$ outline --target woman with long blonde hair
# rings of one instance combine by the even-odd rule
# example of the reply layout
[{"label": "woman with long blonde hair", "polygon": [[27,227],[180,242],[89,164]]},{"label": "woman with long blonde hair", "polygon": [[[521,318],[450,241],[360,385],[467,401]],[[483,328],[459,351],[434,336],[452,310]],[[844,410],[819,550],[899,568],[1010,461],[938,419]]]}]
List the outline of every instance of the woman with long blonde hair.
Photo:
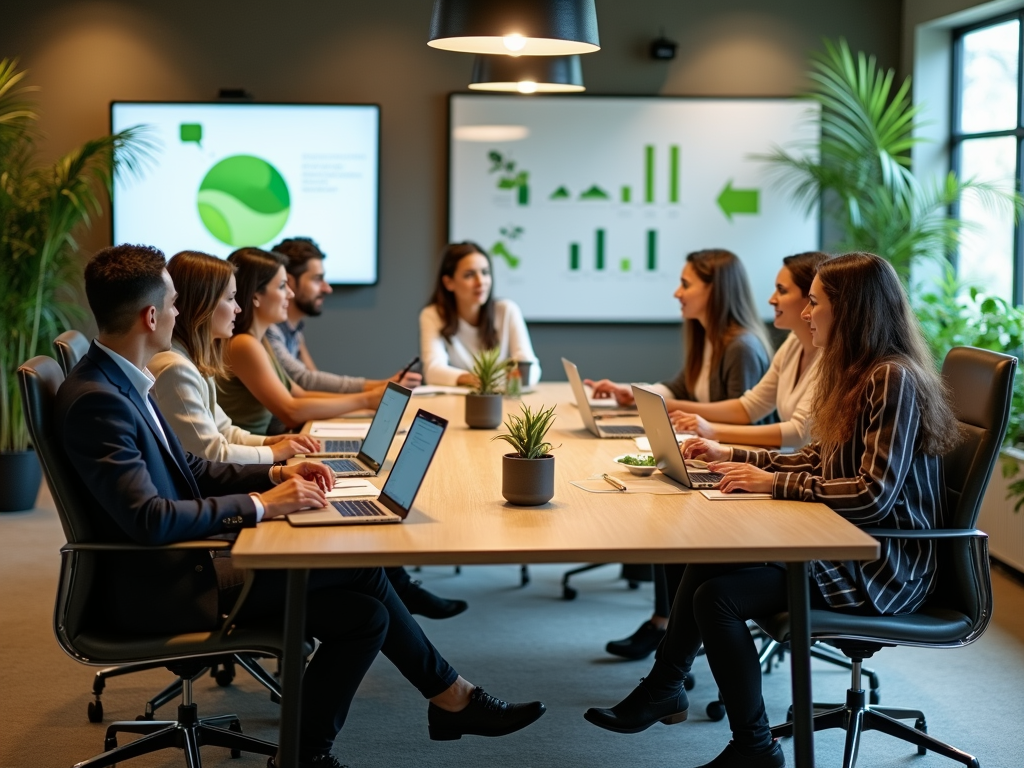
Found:
[{"label": "woman with long blonde hair", "polygon": [[[851,253],[823,263],[812,283],[805,312],[815,345],[821,349],[819,385],[815,399],[814,442],[792,455],[760,450],[728,449],[706,438],[693,439],[683,449],[686,457],[711,460],[710,469],[724,474],[720,490],[770,493],[776,499],[822,502],[855,525],[907,530],[942,527],[947,512],[942,458],[959,440],[959,427],[896,272],[888,262],[872,254]],[[585,717],[595,725],[618,732],[638,732],[659,721],[685,721],[688,703],[682,683],[702,643],[729,717],[733,740],[717,758],[702,768],[778,768],[786,763],[779,745],[772,739],[761,693],[761,668],[746,620],[787,610],[786,572],[780,564],[688,565],[678,590],[665,638],[652,671],[626,699],[610,709],[590,709]],[[936,577],[936,554],[931,541],[882,539],[879,558],[868,563],[812,561],[810,583],[811,607],[871,615],[891,615],[916,611],[931,591]]]}]

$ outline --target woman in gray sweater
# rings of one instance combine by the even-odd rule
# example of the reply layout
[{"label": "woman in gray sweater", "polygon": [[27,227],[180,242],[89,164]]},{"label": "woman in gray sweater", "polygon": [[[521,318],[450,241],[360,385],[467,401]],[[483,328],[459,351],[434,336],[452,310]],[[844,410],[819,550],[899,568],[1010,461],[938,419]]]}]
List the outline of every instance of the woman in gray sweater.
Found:
[{"label": "woman in gray sweater", "polygon": [[[663,396],[670,411],[683,409],[683,402],[709,403],[738,398],[757,384],[769,369],[772,352],[764,324],[757,311],[747,274],[739,258],[726,249],[708,249],[688,254],[674,297],[679,301],[684,322],[684,340],[685,356],[682,370],[672,379],[649,387]],[[609,653],[631,659],[642,659],[654,651],[664,635],[673,596],[682,574],[682,566],[656,566],[654,570],[655,607],[653,616],[630,637],[609,642],[605,647]],[[620,405],[632,405],[633,399],[630,385],[607,381],[587,381],[596,397],[614,397]]]}]

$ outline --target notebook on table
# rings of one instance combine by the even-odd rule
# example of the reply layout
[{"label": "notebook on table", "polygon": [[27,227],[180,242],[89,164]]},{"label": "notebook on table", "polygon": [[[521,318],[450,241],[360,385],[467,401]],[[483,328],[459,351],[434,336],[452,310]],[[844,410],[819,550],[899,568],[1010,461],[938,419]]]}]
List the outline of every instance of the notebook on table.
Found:
[{"label": "notebook on table", "polygon": [[298,512],[287,515],[288,522],[294,526],[309,526],[399,523],[407,517],[428,470],[447,425],[447,420],[423,410],[418,410],[401,450],[377,500],[346,500],[330,502],[328,506],[321,509]]}]

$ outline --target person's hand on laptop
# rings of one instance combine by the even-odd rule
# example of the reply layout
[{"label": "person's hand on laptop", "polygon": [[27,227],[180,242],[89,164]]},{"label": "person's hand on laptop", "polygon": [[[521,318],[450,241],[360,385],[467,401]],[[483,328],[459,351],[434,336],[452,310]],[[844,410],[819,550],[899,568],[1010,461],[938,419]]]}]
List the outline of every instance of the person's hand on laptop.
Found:
[{"label": "person's hand on laptop", "polygon": [[668,413],[673,425],[674,431],[678,433],[692,433],[705,438],[715,439],[717,435],[714,425],[698,415],[681,411],[673,411]]},{"label": "person's hand on laptop", "polygon": [[685,441],[679,446],[684,459],[697,459],[709,462],[721,462],[731,460],[732,452],[731,448],[727,448],[715,441],[707,438],[697,437]]},{"label": "person's hand on laptop", "polygon": [[596,399],[601,399],[614,397],[617,402],[620,406],[629,406],[633,405],[635,401],[633,396],[631,387],[628,385],[616,383],[606,379],[595,382],[589,379],[585,379],[583,383],[592,389],[592,397]]},{"label": "person's hand on laptop", "polygon": [[264,445],[271,446],[274,462],[280,462],[299,454],[316,453],[321,450],[320,442],[311,436],[302,434],[284,434],[286,435],[268,436],[264,441]]},{"label": "person's hand on laptop", "polygon": [[708,463],[708,469],[713,472],[717,472],[725,475],[717,488],[724,493],[728,493],[736,491],[745,491],[755,493],[772,493],[774,473],[769,472],[746,463],[725,461]]},{"label": "person's hand on laptop", "polygon": [[334,478],[333,472],[322,464],[314,462],[304,462],[281,468],[281,482],[271,489],[259,494],[265,510],[263,519],[267,520],[304,509],[318,509],[326,506],[326,492],[333,488]]}]

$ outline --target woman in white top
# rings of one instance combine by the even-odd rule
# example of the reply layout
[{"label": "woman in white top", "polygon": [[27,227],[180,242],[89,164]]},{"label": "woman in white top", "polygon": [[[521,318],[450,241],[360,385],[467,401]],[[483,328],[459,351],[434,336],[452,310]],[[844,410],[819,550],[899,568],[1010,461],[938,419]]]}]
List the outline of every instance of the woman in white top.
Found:
[{"label": "woman in white top", "polygon": [[171,350],[159,353],[150,361],[149,368],[157,380],[151,391],[162,413],[187,451],[209,460],[269,464],[284,460],[300,453],[319,450],[319,442],[305,435],[283,435],[268,437],[253,434],[235,425],[218,404],[214,377],[223,371],[222,348],[225,340],[231,338],[235,317],[240,310],[235,300],[235,268],[227,262],[203,253],[186,251],[176,254],[166,266],[178,292],[175,304],[178,311],[174,329]]},{"label": "woman in white top", "polygon": [[469,241],[447,246],[443,255],[433,300],[420,314],[421,357],[425,382],[429,385],[476,386],[479,382],[471,372],[474,356],[485,350],[496,348],[500,350],[500,359],[531,363],[527,385],[539,382],[541,372],[519,307],[512,301],[494,299],[490,256],[478,245]]},{"label": "woman in white top", "polygon": [[[807,252],[786,257],[777,277],[775,291],[769,301],[775,311],[774,326],[792,332],[774,356],[769,370],[757,384],[739,397],[715,402],[680,401],[673,404],[678,410],[670,414],[677,431],[690,432],[722,442],[795,449],[803,447],[810,439],[811,411],[817,374],[818,349],[812,344],[809,326],[801,317],[812,281],[819,265],[830,257],[820,252]],[[754,424],[776,410],[781,423]]]}]

